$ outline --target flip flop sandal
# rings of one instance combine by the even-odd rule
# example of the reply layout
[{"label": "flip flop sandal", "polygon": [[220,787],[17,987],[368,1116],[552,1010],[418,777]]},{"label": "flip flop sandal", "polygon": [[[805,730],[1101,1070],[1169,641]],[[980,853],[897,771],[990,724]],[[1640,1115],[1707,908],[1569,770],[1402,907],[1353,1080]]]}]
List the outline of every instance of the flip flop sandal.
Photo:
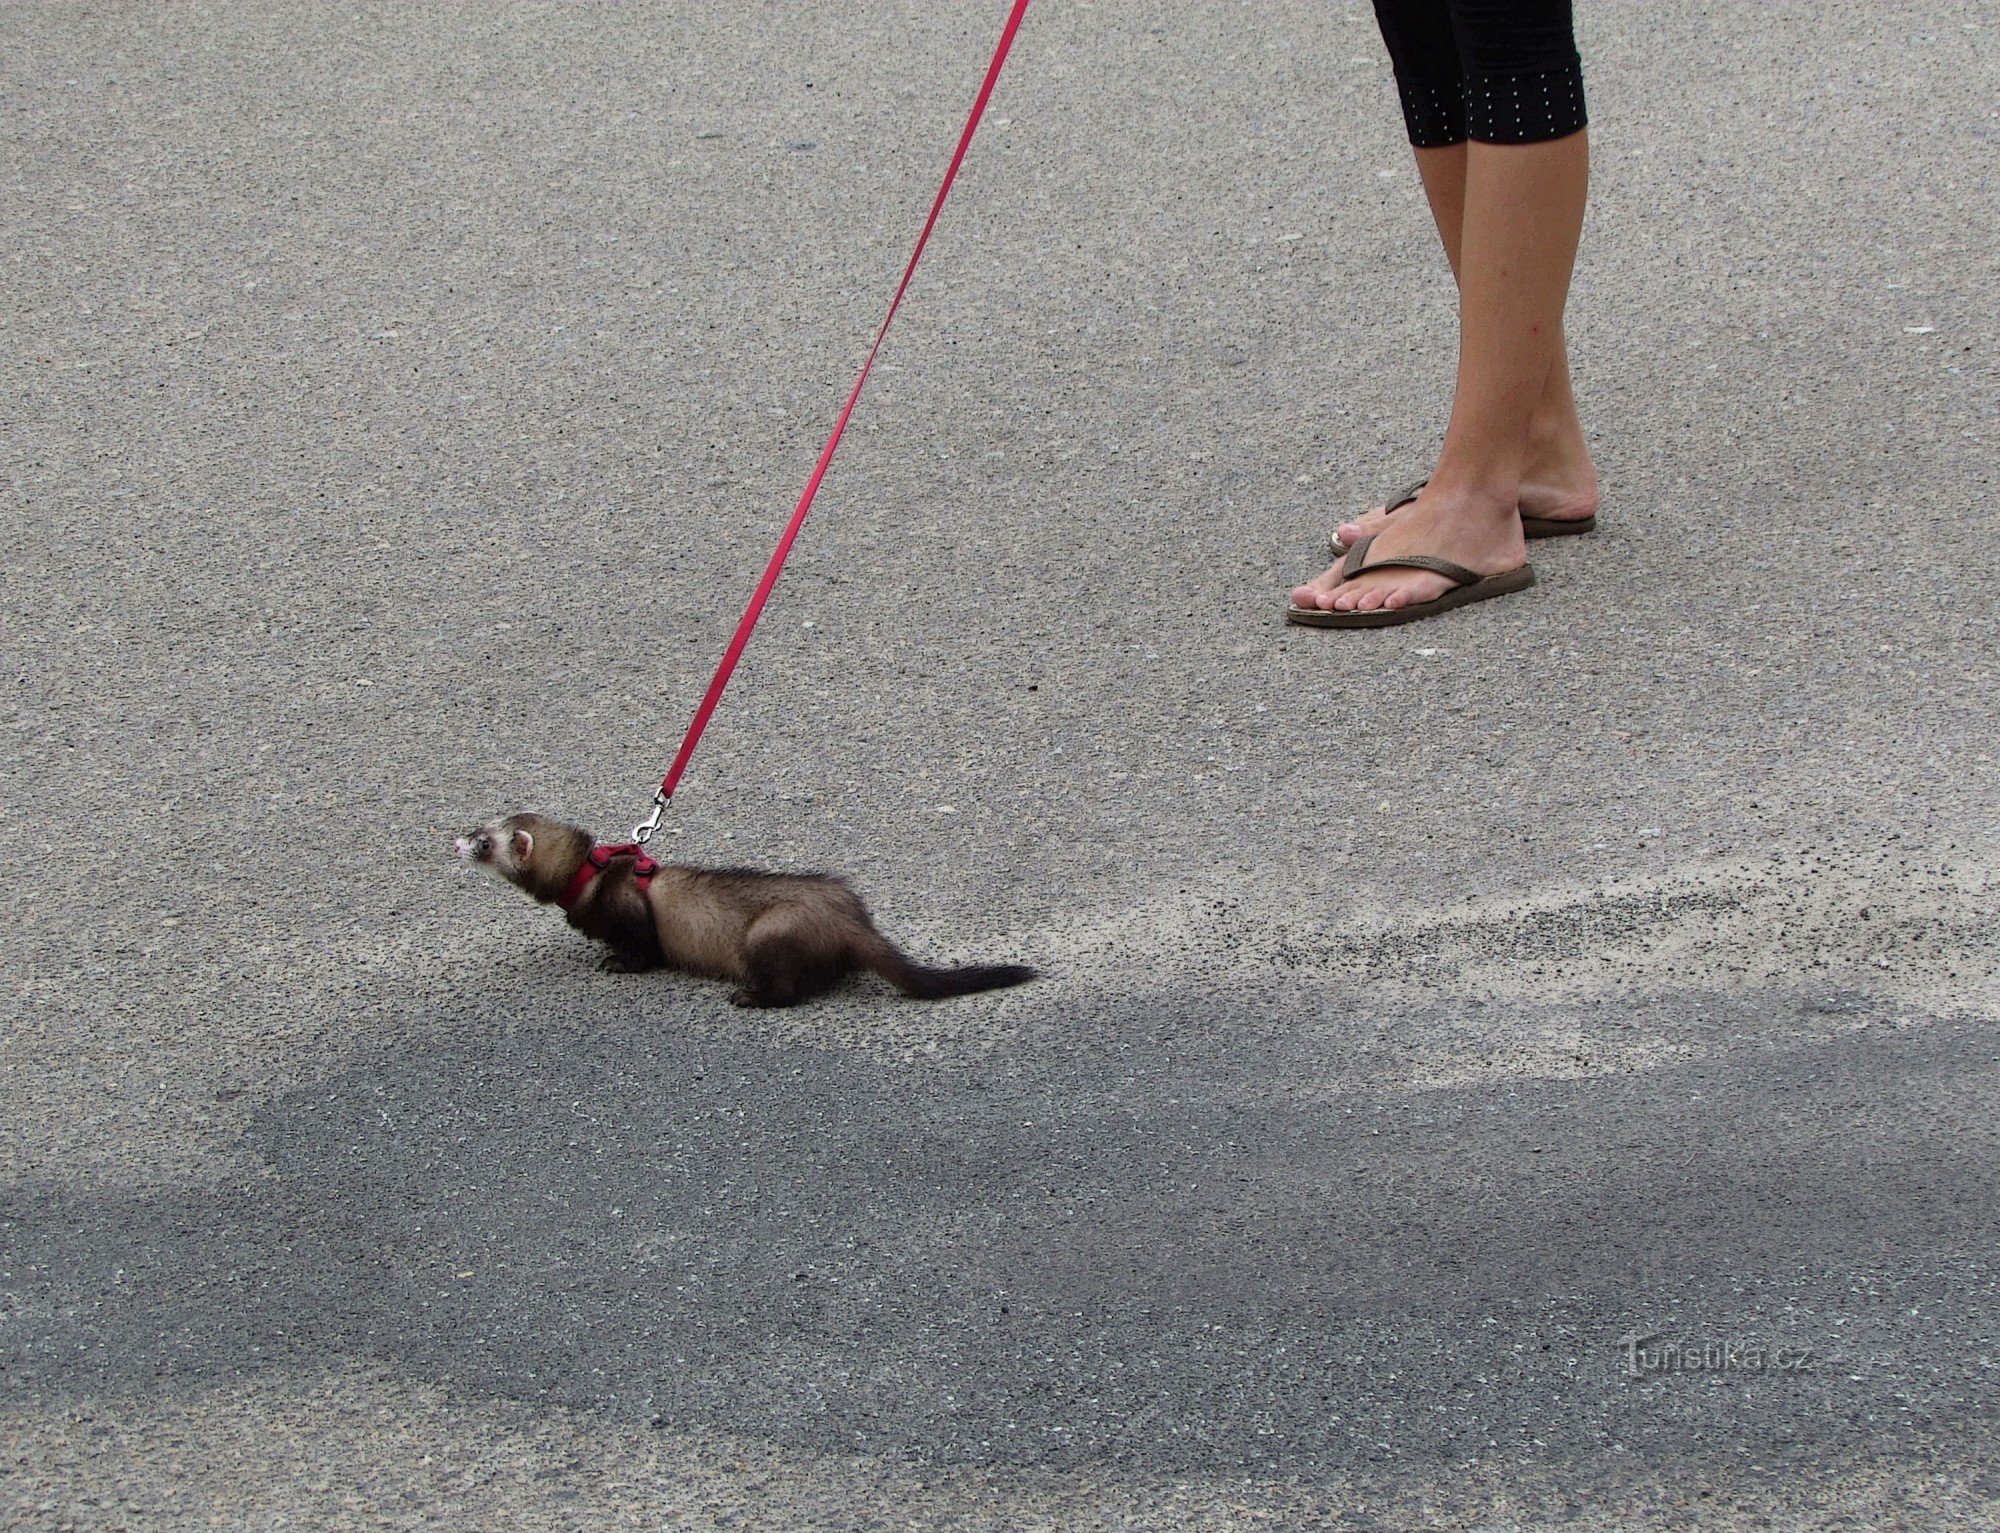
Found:
[{"label": "flip flop sandal", "polygon": [[[1385,514],[1394,512],[1416,501],[1420,493],[1430,482],[1426,477],[1416,481],[1385,498],[1383,509]],[[1341,541],[1336,530],[1329,540],[1329,553],[1336,559],[1345,555],[1349,550],[1349,545]]]},{"label": "flip flop sandal", "polygon": [[1368,536],[1348,550],[1339,568],[1343,582],[1367,570],[1397,567],[1421,568],[1441,574],[1455,582],[1455,587],[1436,598],[1391,609],[1340,611],[1286,605],[1288,623],[1329,628],[1367,628],[1393,626],[1423,620],[1460,606],[1525,589],[1537,581],[1529,564],[1488,577],[1439,557],[1418,554],[1386,557],[1370,565],[1365,558],[1377,535]]},{"label": "flip flop sandal", "polygon": [[[1597,517],[1593,514],[1582,518],[1556,519],[1525,515],[1521,518],[1525,535],[1529,540],[1586,534],[1595,531]],[[1430,481],[1426,478],[1415,482],[1385,500],[1384,514],[1392,513],[1414,501]],[[1348,552],[1348,546],[1340,540],[1336,532],[1329,540],[1329,552],[1336,559]]]}]

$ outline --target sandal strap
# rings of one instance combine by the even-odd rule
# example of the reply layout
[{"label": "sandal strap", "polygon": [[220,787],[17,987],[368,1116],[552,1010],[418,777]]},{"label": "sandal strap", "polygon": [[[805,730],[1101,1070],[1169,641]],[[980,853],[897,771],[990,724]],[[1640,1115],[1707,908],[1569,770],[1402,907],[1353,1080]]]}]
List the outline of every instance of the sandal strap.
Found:
[{"label": "sandal strap", "polygon": [[1367,570],[1397,567],[1419,568],[1441,574],[1454,581],[1457,586],[1473,585],[1487,577],[1441,557],[1418,554],[1386,557],[1371,564],[1366,561],[1366,554],[1379,533],[1362,539],[1350,549],[1339,567],[1344,582]]},{"label": "sandal strap", "polygon": [[[1385,515],[1391,514],[1416,501],[1429,482],[1427,477],[1413,482],[1386,497],[1381,512]],[[1337,526],[1332,541],[1333,551],[1337,554],[1344,553],[1346,546],[1339,541]]]},{"label": "sandal strap", "polygon": [[1413,482],[1384,501],[1384,514],[1395,511],[1417,500],[1421,492],[1429,483],[1430,478],[1426,477]]}]

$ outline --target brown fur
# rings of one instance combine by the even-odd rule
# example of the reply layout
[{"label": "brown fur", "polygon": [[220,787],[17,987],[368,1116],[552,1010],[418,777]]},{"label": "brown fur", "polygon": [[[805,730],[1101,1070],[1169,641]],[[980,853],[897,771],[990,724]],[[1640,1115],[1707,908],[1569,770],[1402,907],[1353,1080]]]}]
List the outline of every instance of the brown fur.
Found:
[{"label": "brown fur", "polygon": [[[940,969],[916,964],[877,930],[864,904],[842,878],[822,874],[774,874],[741,868],[708,869],[663,864],[644,892],[634,877],[635,858],[613,858],[566,917],[577,931],[611,946],[616,966],[637,972],[663,966],[738,983],[737,1005],[788,1006],[821,994],[853,970],[874,971],[909,996],[939,998],[1025,982],[1035,971],[1019,965],[977,965]],[[456,841],[459,857],[484,866],[542,903],[552,903],[563,893],[594,844],[584,831],[543,816],[520,813],[490,822]]]}]

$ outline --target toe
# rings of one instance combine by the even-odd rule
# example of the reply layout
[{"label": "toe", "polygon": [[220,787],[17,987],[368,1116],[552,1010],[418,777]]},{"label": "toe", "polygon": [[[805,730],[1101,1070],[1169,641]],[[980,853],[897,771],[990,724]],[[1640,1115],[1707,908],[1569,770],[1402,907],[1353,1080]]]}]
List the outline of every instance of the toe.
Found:
[{"label": "toe", "polygon": [[1341,578],[1336,567],[1328,569],[1312,580],[1292,588],[1289,600],[1294,607],[1307,610],[1327,610],[1331,607],[1333,594],[1341,585]]}]

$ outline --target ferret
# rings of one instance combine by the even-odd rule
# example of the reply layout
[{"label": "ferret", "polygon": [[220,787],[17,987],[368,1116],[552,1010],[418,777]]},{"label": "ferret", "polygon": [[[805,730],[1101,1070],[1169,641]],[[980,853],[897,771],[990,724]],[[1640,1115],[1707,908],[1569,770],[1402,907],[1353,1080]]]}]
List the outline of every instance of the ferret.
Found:
[{"label": "ferret", "polygon": [[708,869],[655,863],[636,846],[598,847],[584,830],[537,814],[523,812],[491,821],[454,841],[459,858],[488,869],[540,902],[561,904],[572,927],[612,948],[611,967],[637,972],[666,967],[738,983],[733,1002],[744,1007],[787,1007],[824,993],[849,972],[869,969],[912,997],[935,999],[1015,985],[1037,977],[1035,969],[1015,964],[981,964],[939,969],[915,963],[877,930],[865,905],[841,877],[823,874],[776,874],[741,868]]}]

